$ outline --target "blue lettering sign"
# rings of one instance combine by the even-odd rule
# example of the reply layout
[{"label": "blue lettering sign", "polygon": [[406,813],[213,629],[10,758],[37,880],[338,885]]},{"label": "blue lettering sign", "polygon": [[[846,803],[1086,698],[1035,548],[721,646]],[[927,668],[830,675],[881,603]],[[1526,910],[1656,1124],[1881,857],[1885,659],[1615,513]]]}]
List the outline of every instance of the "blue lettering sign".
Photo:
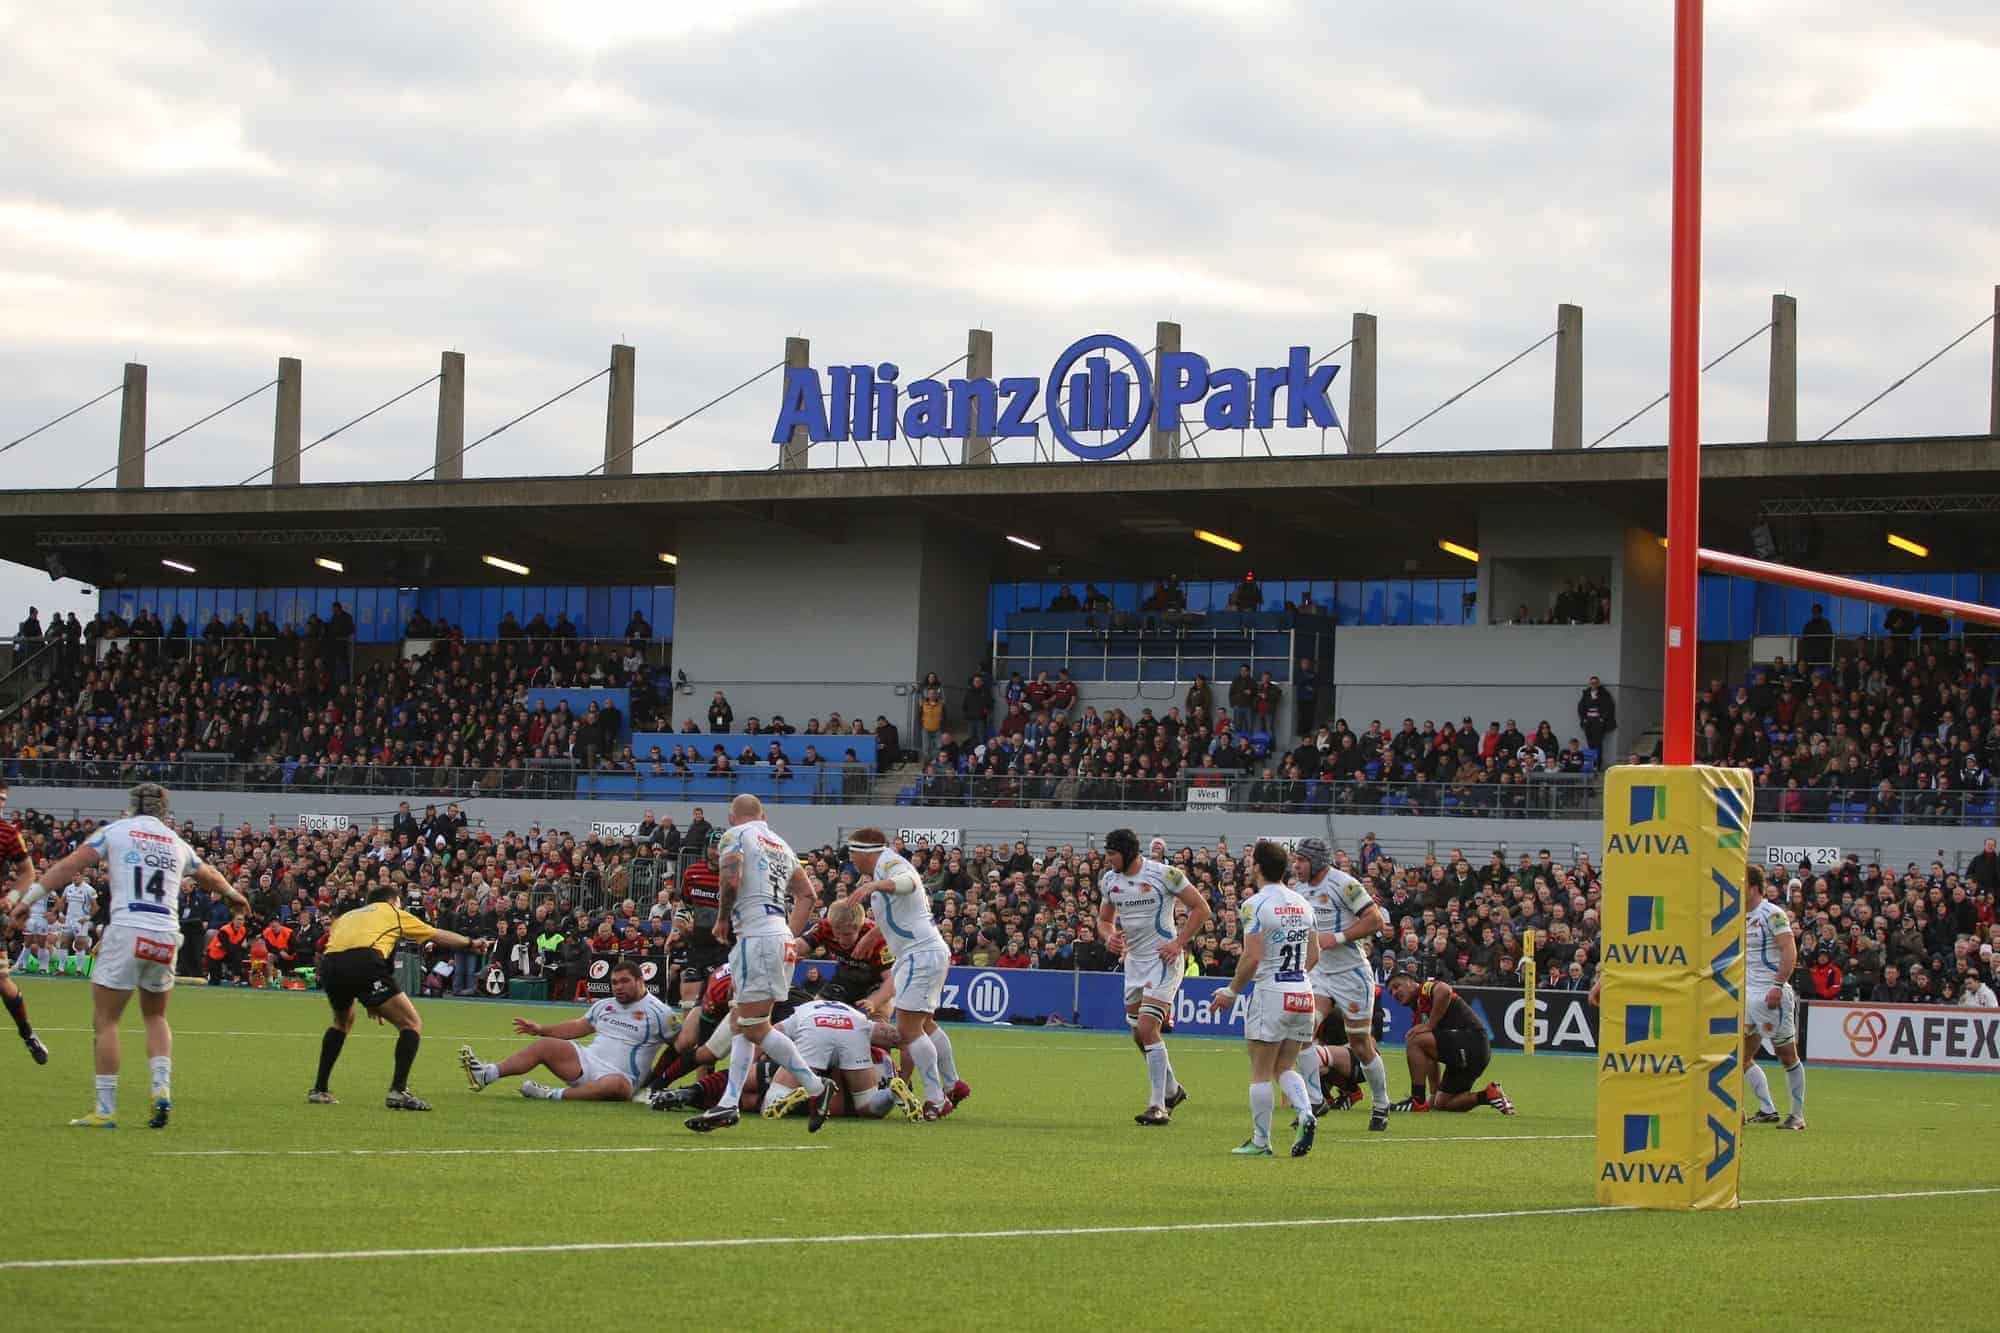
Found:
[{"label": "blue lettering sign", "polygon": [[[1189,352],[1163,353],[1157,382],[1144,353],[1127,340],[1107,333],[1077,339],[1057,357],[1044,382],[1030,378],[919,380],[900,386],[895,364],[836,366],[825,370],[796,366],[785,371],[772,443],[783,444],[799,432],[812,443],[905,439],[962,439],[982,433],[996,439],[1040,439],[1040,425],[1029,418],[1038,396],[1053,440],[1075,457],[1098,462],[1124,454],[1153,428],[1176,431],[1197,406],[1208,430],[1272,429],[1280,425],[1279,400],[1283,396],[1282,426],[1336,428],[1341,424],[1329,394],[1339,366],[1312,364],[1309,346],[1290,347],[1285,365],[1247,370],[1210,366],[1205,357]],[[1079,437],[1085,433],[1110,435],[1096,444]]]}]

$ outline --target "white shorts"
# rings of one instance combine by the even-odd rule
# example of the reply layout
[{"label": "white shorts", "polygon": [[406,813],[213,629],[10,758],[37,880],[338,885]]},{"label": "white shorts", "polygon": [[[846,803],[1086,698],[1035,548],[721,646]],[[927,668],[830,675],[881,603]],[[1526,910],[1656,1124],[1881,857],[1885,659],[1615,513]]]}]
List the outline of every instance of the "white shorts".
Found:
[{"label": "white shorts", "polygon": [[1371,974],[1363,970],[1352,969],[1330,972],[1315,968],[1307,975],[1315,997],[1326,997],[1333,1001],[1350,1035],[1355,1036],[1371,1033],[1374,1004],[1374,984]]},{"label": "white shorts", "polygon": [[80,939],[88,941],[91,933],[91,924],[89,919],[74,922],[66,921],[56,931],[57,937],[66,942]]},{"label": "white shorts", "polygon": [[1283,1041],[1311,1043],[1316,1025],[1316,1016],[1312,992],[1308,987],[1288,988],[1269,982],[1260,982],[1247,998],[1248,1009],[1245,1016],[1245,1037],[1253,1041],[1275,1043]]},{"label": "white shorts", "polygon": [[737,1031],[732,1016],[725,1015],[720,1021],[703,1047],[717,1063],[730,1054]]},{"label": "white shorts", "polygon": [[949,965],[949,954],[941,948],[926,945],[900,955],[893,964],[891,974],[894,990],[893,1007],[904,1012],[934,1014],[939,1007]]},{"label": "white shorts", "polygon": [[735,1004],[785,1000],[790,991],[793,968],[788,959],[790,940],[789,934],[766,934],[737,939],[731,950],[730,960]]},{"label": "white shorts", "polygon": [[141,932],[130,926],[114,924],[105,929],[91,977],[92,984],[108,989],[128,992],[137,989],[158,993],[170,991],[174,985],[174,958],[181,941],[177,934]]},{"label": "white shorts", "polygon": [[1797,1035],[1797,999],[1792,985],[1787,984],[1782,987],[1781,1002],[1775,1010],[1762,1002],[1769,989],[1746,990],[1746,1019],[1750,1027],[1759,1033],[1774,1047],[1794,1043]]},{"label": "white shorts", "polygon": [[866,1070],[874,1067],[870,1038],[872,1025],[864,1018],[850,1026],[832,1026],[850,1021],[844,1016],[817,1014],[812,1022],[798,1024],[793,1039],[803,1061],[816,1070],[838,1066],[842,1069]]},{"label": "white shorts", "polygon": [[615,1066],[596,1055],[594,1047],[572,1042],[580,1062],[580,1073],[577,1079],[571,1080],[569,1085],[573,1086],[612,1076],[624,1078],[630,1083],[634,1081],[629,1069]]},{"label": "white shorts", "polygon": [[1137,958],[1127,955],[1124,965],[1124,999],[1128,1008],[1149,999],[1160,1003],[1171,1013],[1184,979],[1184,956],[1171,963],[1163,963],[1157,958]]}]

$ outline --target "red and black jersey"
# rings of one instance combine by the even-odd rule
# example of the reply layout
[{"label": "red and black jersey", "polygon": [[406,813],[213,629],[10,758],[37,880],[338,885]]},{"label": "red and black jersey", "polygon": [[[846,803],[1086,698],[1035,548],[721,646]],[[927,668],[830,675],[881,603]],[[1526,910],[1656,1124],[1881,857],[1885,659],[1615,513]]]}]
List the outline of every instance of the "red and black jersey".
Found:
[{"label": "red and black jersey", "polygon": [[693,913],[695,922],[692,934],[695,941],[708,941],[719,915],[720,883],[718,870],[703,860],[698,860],[687,866],[681,887],[683,902],[686,908]]},{"label": "red and black jersey", "polygon": [[10,865],[28,856],[28,850],[19,826],[0,819],[0,864]]},{"label": "red and black jersey", "polygon": [[[1443,1015],[1432,1023],[1436,1030],[1447,1030],[1465,1028],[1481,1029],[1480,1023],[1462,997],[1453,992]],[[1420,1022],[1430,1019],[1434,1004],[1436,980],[1427,980],[1422,983],[1417,997],[1411,1007],[1414,1015]]]},{"label": "red and black jersey", "polygon": [[808,948],[822,948],[840,963],[843,969],[850,967],[865,970],[877,981],[893,965],[893,958],[879,929],[871,922],[858,934],[850,946],[843,947],[830,923],[823,919],[808,932],[801,943]]}]

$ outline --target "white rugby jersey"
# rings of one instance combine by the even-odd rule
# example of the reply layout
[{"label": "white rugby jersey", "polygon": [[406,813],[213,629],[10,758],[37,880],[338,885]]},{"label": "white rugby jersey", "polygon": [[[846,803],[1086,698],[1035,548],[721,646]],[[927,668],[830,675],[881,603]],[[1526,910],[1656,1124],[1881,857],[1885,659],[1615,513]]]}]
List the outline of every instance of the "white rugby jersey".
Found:
[{"label": "white rugby jersey", "polygon": [[881,853],[872,879],[892,881],[896,886],[893,892],[878,891],[875,896],[878,901],[876,919],[892,952],[898,956],[927,947],[944,948],[944,941],[932,918],[929,900],[915,867],[899,853],[891,849]]},{"label": "white rugby jersey", "polygon": [[153,933],[179,934],[177,916],[182,883],[204,864],[192,848],[161,820],[148,815],[124,818],[97,829],[85,843],[99,854],[108,873],[109,925],[129,927]]},{"label": "white rugby jersey", "polygon": [[733,852],[741,856],[740,886],[731,911],[731,928],[739,938],[773,935],[789,935],[790,882],[800,863],[794,850],[763,821],[758,820],[727,828],[719,844],[719,856],[726,857]]},{"label": "white rugby jersey", "polygon": [[587,1016],[597,1035],[589,1048],[596,1060],[629,1076],[636,1086],[651,1069],[661,1047],[673,1039],[674,1013],[655,995],[648,993],[636,1004],[628,1007],[611,998],[602,999],[589,1009]]},{"label": "white rugby jersey", "polygon": [[[1316,930],[1322,932],[1348,930],[1375,905],[1369,892],[1359,880],[1330,865],[1317,883],[1299,883],[1294,890],[1305,899],[1314,912]],[[1323,949],[1317,970],[1325,974],[1368,969],[1368,954],[1365,942],[1350,939],[1346,945]]]},{"label": "white rugby jersey", "polygon": [[1103,899],[1114,907],[1120,931],[1125,935],[1127,960],[1157,958],[1161,947],[1174,939],[1176,932],[1172,903],[1189,884],[1181,869],[1144,857],[1135,874],[1126,874],[1107,869],[1099,880]]}]

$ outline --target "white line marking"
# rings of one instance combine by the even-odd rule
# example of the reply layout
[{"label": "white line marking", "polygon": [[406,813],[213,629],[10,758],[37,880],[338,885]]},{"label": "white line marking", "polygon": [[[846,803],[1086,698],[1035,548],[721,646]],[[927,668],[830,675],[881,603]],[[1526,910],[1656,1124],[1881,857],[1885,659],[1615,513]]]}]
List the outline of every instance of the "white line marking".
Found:
[{"label": "white line marking", "polygon": [[[443,1247],[349,1251],[309,1251],[0,1261],[0,1271],[140,1267],[225,1263],[314,1262],[340,1260],[559,1254],[925,1241],[948,1241],[1241,1231],[1286,1228],[1473,1221],[1639,1212],[1631,1207],[1582,1206],[1455,1213],[1164,1224],[778,1237],[754,1236],[652,1241],[625,1241]],[[1972,1188],[1750,1200],[1744,1203],[1763,1206],[2000,1194],[2000,1187]]]},{"label": "white line marking", "polygon": [[[1589,1134],[1573,1134],[1519,1135],[1504,1134],[1498,1135],[1435,1136],[1419,1137],[1370,1136],[1358,1142],[1373,1146],[1391,1146],[1408,1143],[1436,1143],[1589,1140],[1596,1136]],[[1322,1117],[1321,1124],[1327,1124],[1326,1119]]]},{"label": "white line marking", "polygon": [[709,1147],[629,1146],[605,1147],[334,1149],[308,1150],[170,1150],[154,1154],[165,1157],[309,1157],[489,1155],[610,1154],[780,1152],[831,1150],[831,1145],[760,1145],[718,1146]]}]

